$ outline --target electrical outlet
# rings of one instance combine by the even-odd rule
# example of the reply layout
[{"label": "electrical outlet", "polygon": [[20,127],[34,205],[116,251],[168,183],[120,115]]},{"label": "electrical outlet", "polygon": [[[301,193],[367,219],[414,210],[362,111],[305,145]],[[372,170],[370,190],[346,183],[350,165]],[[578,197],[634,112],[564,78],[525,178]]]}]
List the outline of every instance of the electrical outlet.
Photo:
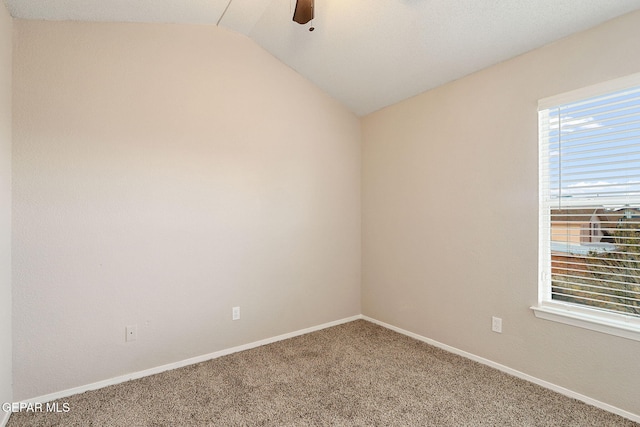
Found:
[{"label": "electrical outlet", "polygon": [[502,333],[502,319],[494,316],[493,318],[492,316],[492,330],[493,332]]},{"label": "electrical outlet", "polygon": [[233,307],[232,310],[232,320],[239,320],[240,318],[240,307]]},{"label": "electrical outlet", "polygon": [[126,338],[125,336],[126,342],[136,341],[137,339],[137,325],[128,325],[130,326],[126,326]]}]

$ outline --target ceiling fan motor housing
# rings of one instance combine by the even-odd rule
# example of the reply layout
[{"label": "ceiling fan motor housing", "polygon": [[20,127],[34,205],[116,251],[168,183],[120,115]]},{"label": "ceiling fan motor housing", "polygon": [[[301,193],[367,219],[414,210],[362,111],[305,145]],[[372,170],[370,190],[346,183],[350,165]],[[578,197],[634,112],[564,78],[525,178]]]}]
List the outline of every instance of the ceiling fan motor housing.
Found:
[{"label": "ceiling fan motor housing", "polygon": [[293,21],[294,21],[300,24],[305,24],[312,20],[314,16],[314,0],[297,0],[295,9],[293,17]]}]

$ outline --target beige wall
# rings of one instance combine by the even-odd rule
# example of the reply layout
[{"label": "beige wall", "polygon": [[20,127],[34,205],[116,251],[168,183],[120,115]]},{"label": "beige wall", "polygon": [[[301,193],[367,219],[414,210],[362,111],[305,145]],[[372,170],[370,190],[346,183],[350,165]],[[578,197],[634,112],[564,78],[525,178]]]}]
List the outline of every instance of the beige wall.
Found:
[{"label": "beige wall", "polygon": [[[640,415],[639,343],[534,318],[529,308],[537,300],[537,139],[536,104],[538,99],[640,70],[640,13],[636,13],[483,71],[363,118],[363,216],[360,212],[360,123],[352,114],[242,36],[206,26],[56,23],[17,21],[14,62],[14,203],[13,250],[15,399],[30,398],[358,314],[365,314]],[[10,92],[10,44],[11,22],[5,15],[0,21],[1,89]],[[10,170],[11,128],[0,128],[0,177]],[[11,363],[2,361],[0,399],[10,400]],[[3,314],[10,311],[9,277],[0,278]],[[0,124],[11,116],[10,96],[0,96]],[[138,341],[124,344],[124,326],[138,324]],[[503,317],[503,334],[489,332],[492,315]],[[0,187],[1,207],[10,205],[7,180]],[[8,249],[0,256],[0,272],[8,272],[10,256]],[[242,306],[242,321],[229,320],[233,305]],[[4,358],[12,332],[0,330]],[[0,245],[9,238],[10,226],[0,226]],[[360,269],[361,217],[363,254]],[[0,217],[8,225],[6,208]]]},{"label": "beige wall", "polygon": [[[363,119],[363,314],[493,361],[636,414],[640,414],[640,370],[638,366],[640,342],[620,338],[535,318],[529,307],[537,302],[537,99],[640,71],[640,13],[634,13],[506,62],[372,114]],[[491,333],[491,315],[503,318],[503,334]]]},{"label": "beige wall", "polygon": [[[11,296],[12,292],[11,285],[11,149],[12,127],[12,109],[11,105],[12,95],[12,20],[3,4],[0,4],[0,402],[10,402],[12,398],[12,340],[11,309],[12,303]],[[0,424],[4,415],[0,410]]]},{"label": "beige wall", "polygon": [[[210,26],[41,22],[15,20],[14,71],[14,239],[14,398],[31,398],[360,314],[360,152],[360,121],[345,108],[243,36]],[[138,341],[125,344],[125,325],[138,325]],[[231,306],[241,306],[241,321],[231,322]]]}]

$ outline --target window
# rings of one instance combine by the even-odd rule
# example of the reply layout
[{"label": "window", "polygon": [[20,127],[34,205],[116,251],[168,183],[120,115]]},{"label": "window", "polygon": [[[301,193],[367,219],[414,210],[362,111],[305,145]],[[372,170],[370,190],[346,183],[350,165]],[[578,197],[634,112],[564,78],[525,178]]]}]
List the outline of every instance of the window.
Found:
[{"label": "window", "polygon": [[640,340],[640,74],[539,101],[540,196],[539,201],[539,261],[540,277],[538,305],[534,309],[536,316],[633,339]]}]

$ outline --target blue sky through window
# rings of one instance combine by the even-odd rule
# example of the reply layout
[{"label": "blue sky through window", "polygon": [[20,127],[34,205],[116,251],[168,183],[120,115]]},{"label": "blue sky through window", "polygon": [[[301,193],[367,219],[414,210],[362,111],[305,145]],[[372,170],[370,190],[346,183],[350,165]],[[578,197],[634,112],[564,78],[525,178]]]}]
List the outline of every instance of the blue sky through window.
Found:
[{"label": "blue sky through window", "polygon": [[549,110],[549,181],[552,198],[601,199],[604,206],[607,199],[616,200],[640,195],[640,86],[610,94],[560,106]]}]

